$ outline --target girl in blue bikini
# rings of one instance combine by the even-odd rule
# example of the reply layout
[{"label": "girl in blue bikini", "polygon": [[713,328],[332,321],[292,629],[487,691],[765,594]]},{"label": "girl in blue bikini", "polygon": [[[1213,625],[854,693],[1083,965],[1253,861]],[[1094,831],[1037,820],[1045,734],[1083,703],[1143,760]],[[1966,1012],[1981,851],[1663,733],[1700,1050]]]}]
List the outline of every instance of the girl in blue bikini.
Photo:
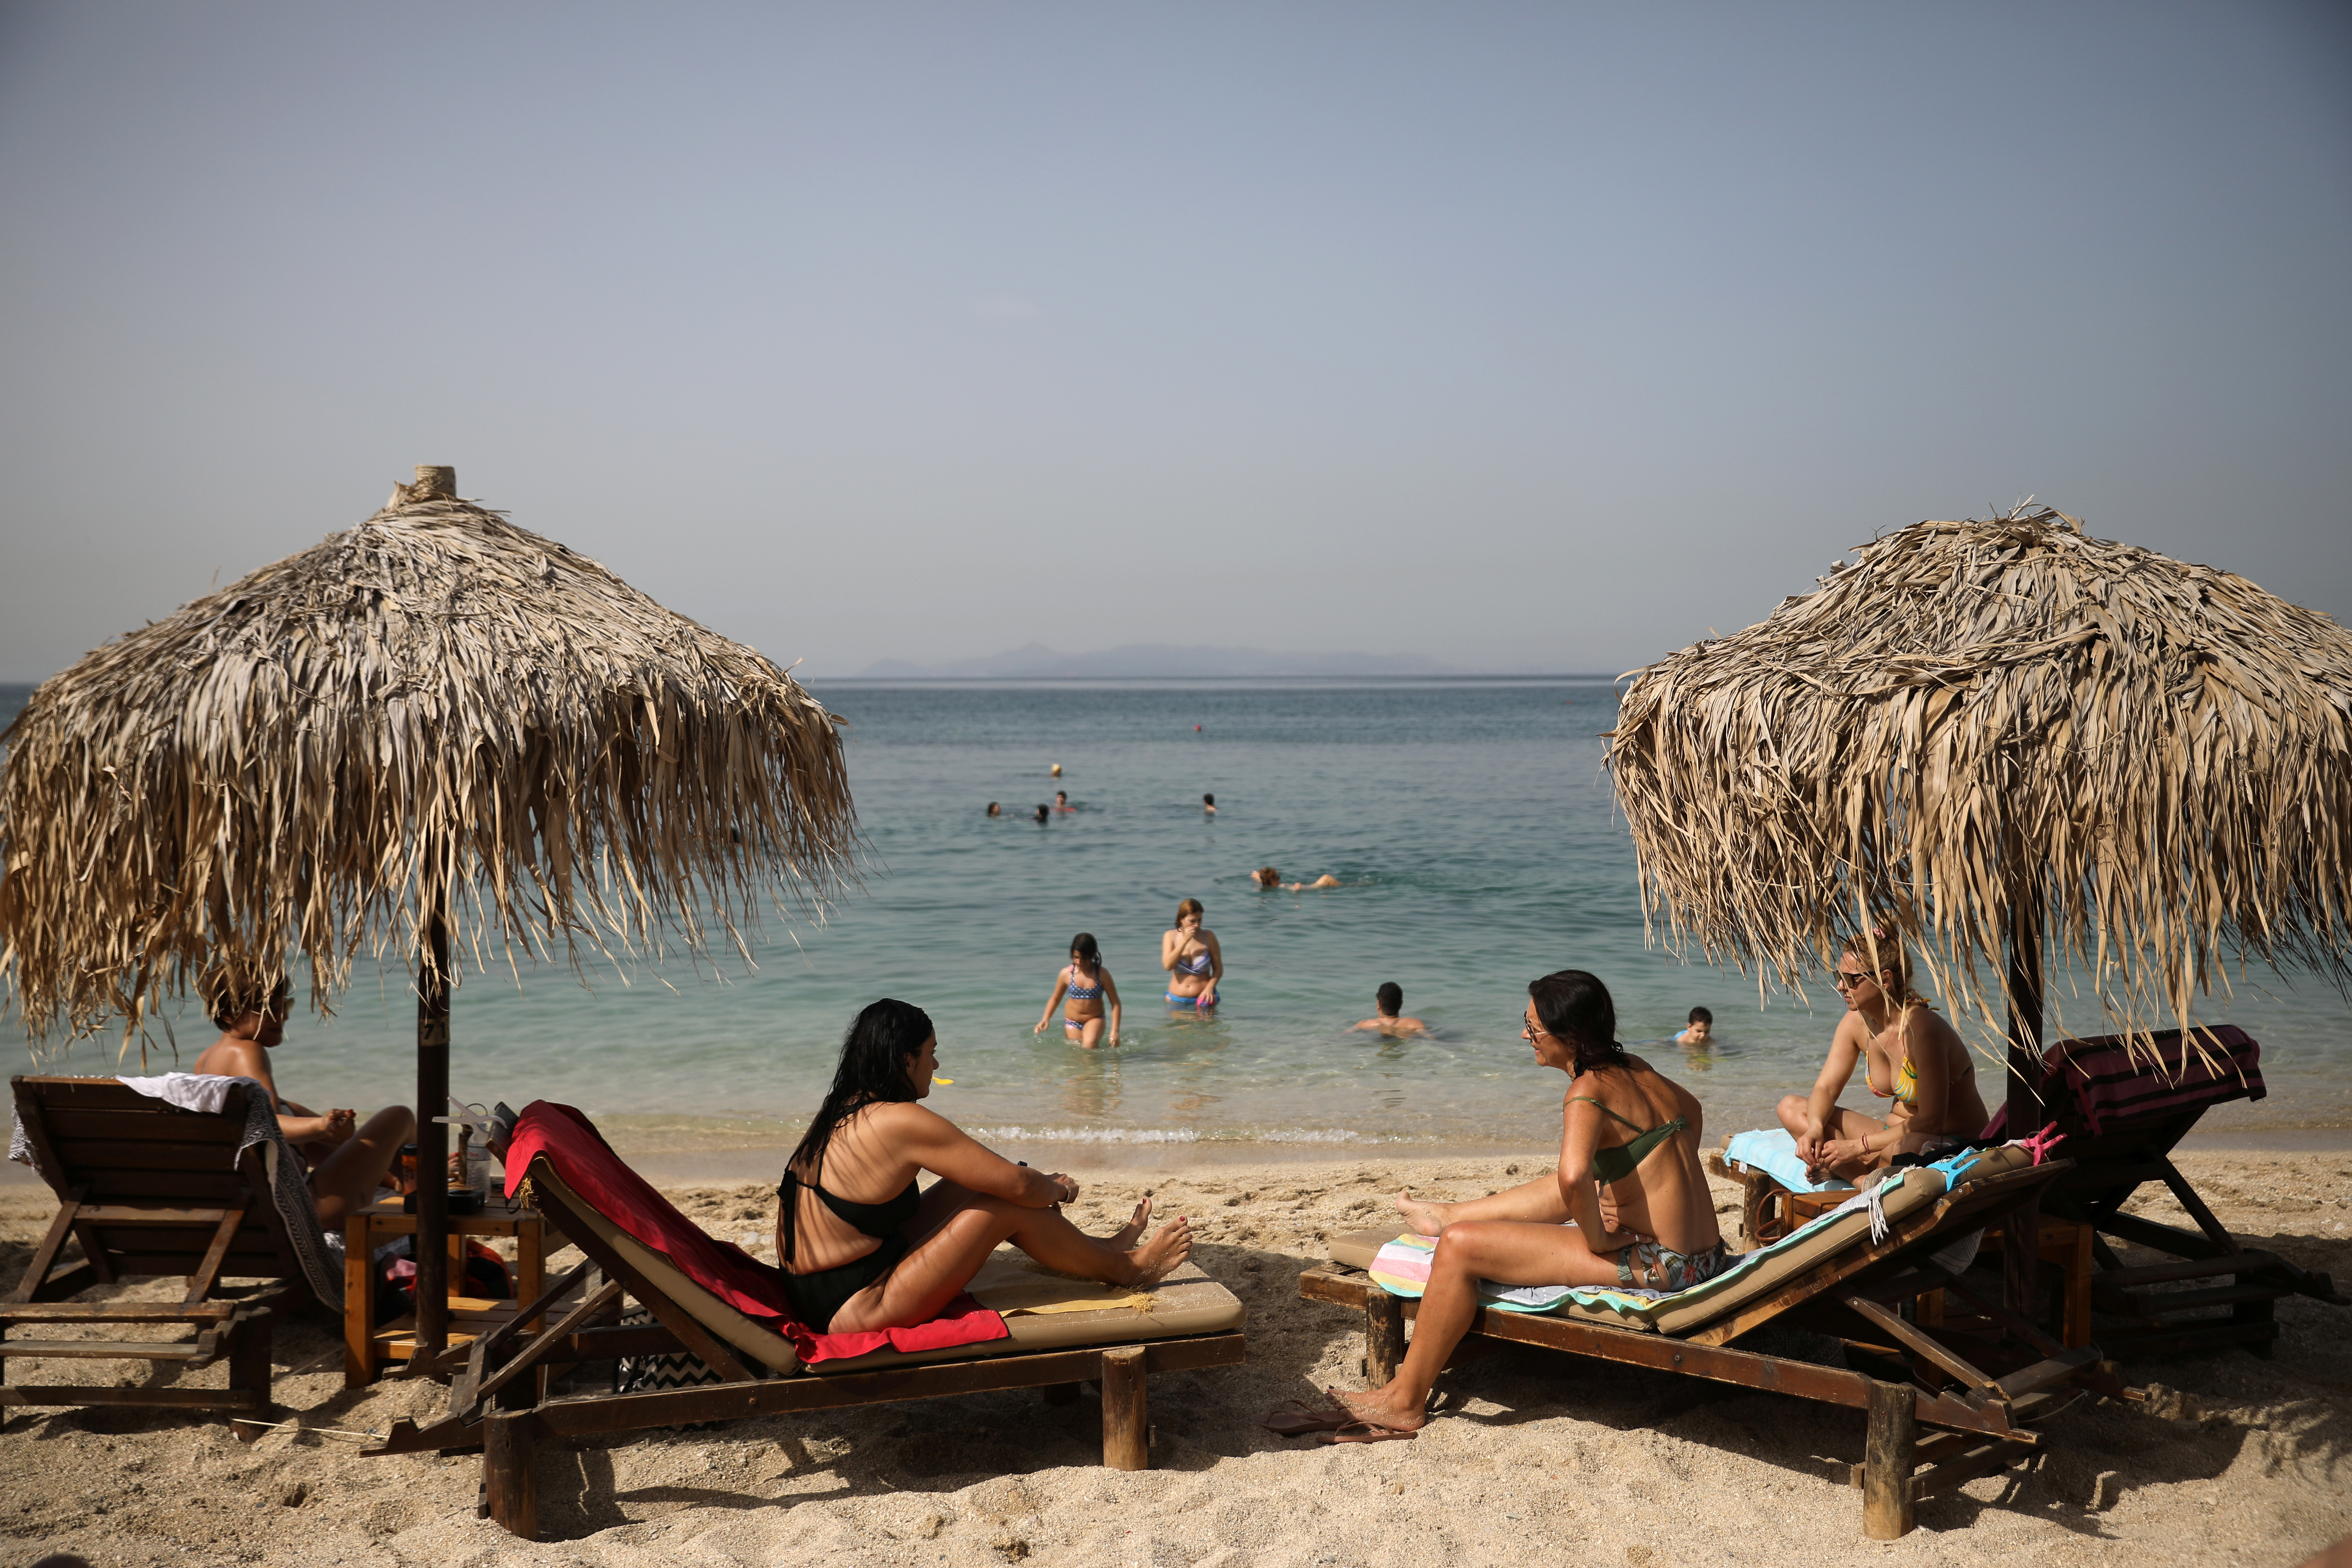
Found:
[{"label": "girl in blue bikini", "polygon": [[[1102,965],[1097,942],[1090,933],[1080,932],[1071,940],[1070,963],[1057,975],[1055,989],[1033,1034],[1042,1033],[1049,1025],[1055,1005],[1067,997],[1064,1024],[1066,1040],[1088,1049],[1118,1045],[1120,1002],[1114,982]],[[1105,1001],[1109,1008],[1106,1031]]]},{"label": "girl in blue bikini", "polygon": [[1171,1008],[1189,1008],[1203,1015],[1215,1007],[1223,974],[1222,951],[1215,936],[1202,926],[1205,909],[1197,900],[1186,899],[1179,905],[1175,927],[1162,934],[1161,965],[1170,974],[1166,999]]}]

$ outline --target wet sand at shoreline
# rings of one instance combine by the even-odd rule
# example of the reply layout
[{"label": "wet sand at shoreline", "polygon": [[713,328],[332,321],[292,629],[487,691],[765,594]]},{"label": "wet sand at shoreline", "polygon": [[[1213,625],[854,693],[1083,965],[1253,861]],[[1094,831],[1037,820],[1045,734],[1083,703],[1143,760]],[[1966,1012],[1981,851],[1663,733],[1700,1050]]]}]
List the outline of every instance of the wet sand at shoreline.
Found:
[{"label": "wet sand at shoreline", "polygon": [[[1279,1400],[1360,1381],[1360,1320],[1297,1298],[1296,1274],[1320,1258],[1320,1237],[1379,1221],[1401,1184],[1467,1197],[1541,1169],[1542,1155],[1187,1163],[1161,1170],[1080,1166],[1082,1220],[1107,1229],[1146,1187],[1200,1230],[1199,1261],[1250,1307],[1248,1366],[1153,1378],[1154,1469],[1132,1475],[1101,1470],[1096,1401],[1050,1408],[1027,1391],[636,1435],[542,1457],[543,1542],[522,1543],[475,1517],[477,1457],[360,1458],[358,1440],[321,1430],[383,1431],[395,1417],[436,1415],[443,1390],[399,1381],[346,1393],[337,1330],[312,1312],[282,1327],[275,1342],[280,1419],[297,1424],[243,1447],[220,1424],[133,1411],[12,1412],[0,1435],[0,1527],[16,1560],[65,1549],[107,1565],[229,1562],[448,1565],[861,1563],[968,1568],[1014,1562],[1227,1568],[1366,1563],[2294,1563],[2352,1530],[2352,1312],[2294,1297],[2278,1303],[2284,1332],[2273,1361],[2233,1351],[2126,1366],[2154,1395],[2146,1406],[2079,1405],[2055,1418],[2047,1452],[2020,1479],[1987,1479],[1919,1506],[1920,1530],[1896,1544],[1865,1542],[1846,1468],[1862,1455],[1860,1415],[1767,1394],[1507,1348],[1441,1379],[1449,1405],[1416,1442],[1334,1448],[1270,1436],[1249,1419]],[[2305,1266],[2352,1277],[2352,1160],[2199,1152],[2180,1163],[2226,1225]],[[771,1161],[751,1181],[668,1184],[674,1198],[714,1235],[758,1237],[772,1226]],[[52,1209],[42,1191],[0,1193],[0,1287],[13,1286]],[[129,1383],[145,1373],[131,1363],[12,1367],[10,1381],[73,1377]],[[2134,1207],[2168,1218],[2169,1196]]]}]

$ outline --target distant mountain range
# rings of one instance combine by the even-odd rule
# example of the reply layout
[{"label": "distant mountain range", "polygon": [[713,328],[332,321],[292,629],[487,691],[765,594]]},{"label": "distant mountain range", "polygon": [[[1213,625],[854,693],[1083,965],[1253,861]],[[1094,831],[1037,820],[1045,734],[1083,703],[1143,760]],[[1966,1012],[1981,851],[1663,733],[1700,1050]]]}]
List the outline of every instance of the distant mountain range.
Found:
[{"label": "distant mountain range", "polygon": [[854,679],[1119,679],[1292,676],[1423,676],[1469,673],[1418,654],[1292,653],[1242,647],[1129,645],[1086,653],[1066,653],[1034,643],[994,655],[928,665],[898,659],[883,659],[860,671]]}]

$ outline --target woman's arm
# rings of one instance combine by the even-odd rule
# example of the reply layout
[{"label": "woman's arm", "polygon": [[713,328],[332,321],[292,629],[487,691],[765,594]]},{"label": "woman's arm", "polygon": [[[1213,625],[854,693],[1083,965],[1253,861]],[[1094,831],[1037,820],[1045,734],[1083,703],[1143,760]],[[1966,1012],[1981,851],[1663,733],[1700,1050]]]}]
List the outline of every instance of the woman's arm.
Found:
[{"label": "woman's arm", "polygon": [[1000,1197],[1025,1207],[1045,1208],[1075,1199],[1077,1185],[1066,1177],[1052,1176],[1003,1158],[976,1142],[946,1119],[911,1101],[874,1108],[875,1129],[889,1148],[924,1168],[972,1191]]},{"label": "woman's arm", "polygon": [[1179,929],[1163,932],[1161,942],[1161,968],[1173,973],[1184,939],[1184,933]]},{"label": "woman's arm", "polygon": [[1826,1062],[1808,1100],[1808,1130],[1796,1140],[1796,1154],[1810,1165],[1819,1162],[1820,1148],[1837,1108],[1837,1100],[1850,1079],[1866,1037],[1857,1017],[1849,1014],[1837,1026]]},{"label": "woman's arm", "polygon": [[1559,1194],[1570,1219],[1577,1225],[1586,1244],[1595,1254],[1617,1251],[1641,1239],[1636,1235],[1613,1231],[1603,1216],[1600,1192],[1591,1169],[1601,1116],[1598,1107],[1582,1099],[1570,1099],[1564,1105],[1562,1150],[1557,1172]]},{"label": "woman's arm", "polygon": [[1212,968],[1209,985],[1202,994],[1204,999],[1213,999],[1223,974],[1221,946],[1213,933],[1203,928],[1197,933],[1212,960]]},{"label": "woman's arm", "polygon": [[1033,1031],[1033,1035],[1043,1032],[1049,1023],[1055,1009],[1060,1004],[1068,986],[1070,972],[1066,965],[1057,975],[1054,989],[1039,1022]]},{"label": "woman's arm", "polygon": [[1108,1019],[1107,1039],[1111,1046],[1118,1046],[1122,1008],[1117,987],[1108,969],[1098,966],[1097,972],[1108,1003]]}]

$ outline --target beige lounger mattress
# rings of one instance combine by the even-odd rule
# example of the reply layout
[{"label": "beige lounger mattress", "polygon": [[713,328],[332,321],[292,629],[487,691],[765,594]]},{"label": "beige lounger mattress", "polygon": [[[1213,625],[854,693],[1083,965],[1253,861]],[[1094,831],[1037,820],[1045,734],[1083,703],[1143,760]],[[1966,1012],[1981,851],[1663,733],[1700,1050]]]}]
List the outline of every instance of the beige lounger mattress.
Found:
[{"label": "beige lounger mattress", "polygon": [[[1018,1313],[1005,1317],[1008,1338],[925,1352],[884,1352],[809,1366],[809,1373],[828,1374],[1102,1344],[1115,1344],[1237,1330],[1245,1322],[1246,1309],[1231,1292],[1188,1262],[1150,1292],[1149,1310],[1125,1306],[1096,1310]],[[541,1159],[530,1172],[533,1183],[544,1182],[627,1262],[720,1340],[781,1373],[800,1370],[799,1358],[790,1342],[715,1298],[658,1253],[646,1247],[583,1202]],[[1072,1292],[1098,1293],[1101,1286],[1072,1280]]]},{"label": "beige lounger mattress", "polygon": [[[1569,1300],[1547,1314],[1672,1335],[1692,1331],[1737,1311],[1869,1236],[1869,1215],[1858,1210],[1811,1226],[1794,1247],[1785,1247],[1760,1266],[1719,1287],[1713,1284],[1627,1310]],[[1884,1197],[1882,1210],[1890,1222],[1927,1206],[1945,1194],[1942,1173],[1916,1167],[1906,1172],[1900,1189]],[[1368,1270],[1379,1248],[1402,1233],[1397,1226],[1341,1234],[1327,1239],[1327,1253],[1334,1261]],[[1967,1171],[1968,1181],[2002,1173],[2031,1163],[2031,1156],[2021,1149],[2004,1148],[1987,1152]]]}]

